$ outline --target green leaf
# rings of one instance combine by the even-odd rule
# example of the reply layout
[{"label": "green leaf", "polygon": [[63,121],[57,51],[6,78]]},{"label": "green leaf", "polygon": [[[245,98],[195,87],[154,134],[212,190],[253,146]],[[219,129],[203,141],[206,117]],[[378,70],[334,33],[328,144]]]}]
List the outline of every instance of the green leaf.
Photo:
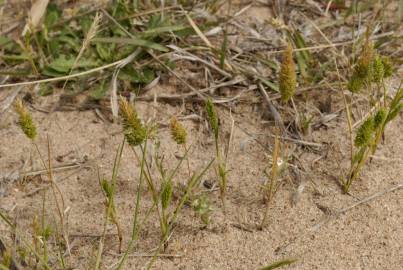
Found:
[{"label": "green leaf", "polygon": [[[305,48],[307,47],[304,39],[302,35],[298,32],[297,31],[294,35],[295,45],[296,43],[297,48]],[[299,52],[303,57],[306,62],[312,61],[311,60],[311,56],[309,51],[308,50],[304,50]]]},{"label": "green leaf", "polygon": [[146,68],[142,70],[138,71],[132,68],[124,68],[119,74],[119,79],[125,80],[134,83],[148,84],[149,83],[153,80],[155,79],[155,71],[149,68]]},{"label": "green leaf", "polygon": [[48,28],[49,28],[58,22],[62,14],[62,11],[54,4],[49,4],[47,7],[46,15],[44,21],[45,26]]},{"label": "green leaf", "polygon": [[53,88],[48,84],[41,84],[40,88],[38,92],[39,95],[42,96],[47,96],[53,94]]},{"label": "green leaf", "polygon": [[[296,52],[297,63],[301,74],[304,78],[308,78],[310,77],[308,71],[309,63],[311,62],[311,58],[310,53],[307,50],[303,51]],[[306,44],[302,36],[299,32],[295,32],[293,36],[293,39],[296,47],[300,49],[305,48],[306,48]]]},{"label": "green leaf", "polygon": [[[47,66],[49,68],[60,73],[67,73],[70,71],[74,64],[75,60],[74,58],[69,58],[67,59],[65,55],[61,55],[60,57],[56,59]],[[98,65],[98,63],[97,62],[90,59],[81,59],[75,64],[75,68],[85,68],[94,67]]]},{"label": "green leaf", "polygon": [[9,38],[5,36],[0,35],[0,47],[3,48],[8,44],[12,43],[13,42],[12,39]]},{"label": "green leaf", "polygon": [[286,260],[282,260],[274,263],[265,267],[259,269],[262,270],[270,270],[275,269],[280,267],[289,265],[297,261],[296,259],[284,259]]},{"label": "green leaf", "polygon": [[403,103],[399,103],[398,105],[389,112],[385,121],[385,122],[389,122],[393,120],[399,113],[403,108]]},{"label": "green leaf", "polygon": [[86,16],[82,17],[79,21],[79,23],[81,27],[83,34],[83,36],[85,36],[89,30],[93,21],[89,16]]},{"label": "green leaf", "polygon": [[161,16],[158,14],[151,16],[150,20],[147,23],[147,28],[150,29],[159,27],[162,23]]},{"label": "green leaf", "polygon": [[265,85],[273,90],[277,92],[279,92],[279,88],[278,84],[272,82],[262,77],[258,77],[259,80]]},{"label": "green leaf", "polygon": [[142,32],[141,35],[144,37],[155,36],[163,33],[170,32],[180,31],[185,29],[188,28],[187,26],[179,25],[175,26],[164,26],[153,28],[147,30]]},{"label": "green leaf", "polygon": [[[78,39],[65,35],[63,35],[58,38],[57,39],[58,43],[57,45],[58,49],[62,49],[61,45],[67,45],[76,52],[78,53],[81,47],[81,45]],[[65,50],[62,51],[65,52]]]},{"label": "green leaf", "polygon": [[98,55],[101,59],[105,61],[110,62],[112,58],[112,51],[115,49],[116,45],[114,44],[110,45],[106,45],[101,43],[96,43],[96,50]]},{"label": "green leaf", "polygon": [[90,93],[90,97],[95,100],[100,100],[106,95],[108,88],[106,86],[105,80],[104,80],[93,89]]},{"label": "green leaf", "polygon": [[13,61],[26,61],[30,59],[30,58],[27,54],[23,53],[18,55],[11,54],[13,55],[0,55],[0,59],[8,60]]},{"label": "green leaf", "polygon": [[169,52],[168,48],[164,46],[154,42],[142,39],[136,38],[115,38],[111,37],[109,38],[94,38],[91,42],[109,43],[126,44],[138,46],[156,50],[164,52]]}]

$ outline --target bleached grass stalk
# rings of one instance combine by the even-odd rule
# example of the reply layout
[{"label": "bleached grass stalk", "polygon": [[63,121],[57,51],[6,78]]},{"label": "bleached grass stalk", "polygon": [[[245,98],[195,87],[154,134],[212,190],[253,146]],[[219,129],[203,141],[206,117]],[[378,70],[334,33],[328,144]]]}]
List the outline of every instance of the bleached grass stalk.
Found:
[{"label": "bleached grass stalk", "polygon": [[335,64],[339,82],[339,87],[343,97],[343,102],[345,107],[346,117],[347,119],[348,133],[350,141],[350,159],[351,165],[352,167],[353,155],[354,150],[353,147],[353,127],[352,116],[350,106],[348,103],[347,98],[344,92],[341,81],[341,76],[339,71],[338,66],[336,59],[334,59]]},{"label": "bleached grass stalk", "polygon": [[[98,32],[99,27],[102,19],[102,14],[98,12],[95,15],[94,19],[89,29],[83,42],[79,52],[73,63],[72,67],[71,67],[69,72],[68,75],[72,75],[71,74],[76,67],[80,59],[84,53],[85,51],[89,46],[91,42]],[[63,86],[63,90],[64,89],[68,81],[66,80]]]},{"label": "bleached grass stalk", "polygon": [[263,229],[267,222],[268,214],[271,203],[277,190],[279,185],[278,180],[279,168],[278,164],[280,152],[280,140],[278,136],[279,135],[276,135],[274,143],[274,147],[272,155],[272,162],[270,174],[265,171],[265,173],[268,179],[267,183],[264,187],[264,193],[265,209],[263,218],[259,228]]}]

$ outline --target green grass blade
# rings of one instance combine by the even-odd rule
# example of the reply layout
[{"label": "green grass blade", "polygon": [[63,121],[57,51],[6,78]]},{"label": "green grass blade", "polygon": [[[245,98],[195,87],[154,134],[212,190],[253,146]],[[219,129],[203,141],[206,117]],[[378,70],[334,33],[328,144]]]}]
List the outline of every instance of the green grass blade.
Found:
[{"label": "green grass blade", "polygon": [[163,52],[169,52],[168,48],[164,46],[154,42],[142,39],[136,38],[118,38],[112,37],[110,38],[95,38],[91,41],[94,43],[98,42],[101,43],[114,43],[132,45],[143,47],[145,48],[157,50]]},{"label": "green grass blade", "polygon": [[260,270],[268,270],[277,269],[277,268],[289,265],[297,261],[296,259],[286,259],[274,263],[267,266],[259,269]]}]

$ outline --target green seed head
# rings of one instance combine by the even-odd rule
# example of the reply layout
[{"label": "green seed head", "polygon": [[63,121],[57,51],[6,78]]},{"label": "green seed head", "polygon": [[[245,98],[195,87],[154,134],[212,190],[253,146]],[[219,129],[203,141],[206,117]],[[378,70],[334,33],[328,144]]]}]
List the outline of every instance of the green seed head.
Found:
[{"label": "green seed head", "polygon": [[171,181],[169,181],[164,184],[164,185],[160,195],[161,199],[161,204],[163,209],[165,209],[169,206],[172,196],[173,190],[173,186]]},{"label": "green seed head", "polygon": [[371,117],[369,117],[360,127],[357,131],[356,137],[355,138],[354,143],[356,147],[360,147],[368,145],[371,139],[373,130],[374,130],[374,119]]},{"label": "green seed head", "polygon": [[353,93],[358,93],[363,88],[364,84],[364,79],[356,75],[353,75],[350,79],[347,85],[347,89]]},{"label": "green seed head", "polygon": [[208,99],[206,103],[206,110],[208,118],[209,123],[212,130],[216,139],[218,138],[219,127],[219,121],[217,113],[212,101],[210,100],[212,99]]},{"label": "green seed head", "polygon": [[37,134],[36,126],[35,125],[29,112],[28,112],[20,99],[18,99],[15,104],[15,109],[19,116],[18,124],[24,133],[29,139],[34,140]]},{"label": "green seed head", "polygon": [[130,145],[135,146],[140,145],[146,139],[147,135],[147,131],[141,122],[133,105],[126,101],[122,99],[120,103],[121,112],[123,120],[124,133],[127,140]]},{"label": "green seed head", "polygon": [[374,59],[373,64],[373,81],[379,83],[381,82],[384,76],[384,68],[383,63],[381,57],[377,55]]},{"label": "green seed head", "polygon": [[377,112],[374,117],[374,129],[376,129],[381,126],[384,121],[386,118],[386,112],[384,108],[380,108]]},{"label": "green seed head", "polygon": [[284,53],[282,61],[279,79],[279,88],[282,100],[286,102],[294,95],[296,87],[296,79],[295,64],[293,60],[292,51],[292,46],[289,44],[287,48]]},{"label": "green seed head", "polygon": [[180,145],[182,144],[186,144],[187,133],[184,127],[178,122],[176,118],[172,118],[170,123],[171,133],[173,139],[176,143]]},{"label": "green seed head", "polygon": [[389,57],[382,57],[381,60],[383,65],[384,73],[384,78],[387,78],[393,75],[393,66]]}]

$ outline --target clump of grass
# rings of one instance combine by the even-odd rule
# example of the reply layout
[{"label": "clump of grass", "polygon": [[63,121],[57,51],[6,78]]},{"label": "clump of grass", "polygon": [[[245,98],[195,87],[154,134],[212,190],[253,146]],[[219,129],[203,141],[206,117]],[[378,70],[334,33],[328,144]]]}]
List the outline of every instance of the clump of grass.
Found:
[{"label": "clump of grass", "polygon": [[[46,162],[42,154],[36,141],[38,134],[36,124],[35,124],[31,115],[21,100],[17,99],[15,103],[15,109],[19,118],[17,123],[27,138],[30,139],[36,150],[42,164],[47,173],[59,217],[59,223],[57,226],[58,230],[55,230],[54,237],[58,246],[58,250],[57,254],[61,267],[65,268],[64,254],[65,250],[69,253],[70,249],[68,237],[68,227],[67,212],[65,206],[65,202],[63,194],[54,179],[51,161],[51,145],[49,137],[47,137],[47,148],[48,162]],[[42,217],[40,223],[37,217],[34,216],[32,225],[33,231],[33,246],[27,245],[28,249],[35,254],[36,262],[40,262],[41,266],[46,269],[50,269],[48,265],[49,260],[47,243],[52,233],[50,226],[46,223],[45,214],[47,209],[45,201],[46,197],[46,188],[43,194]]]},{"label": "clump of grass", "polygon": [[[345,98],[345,103],[351,140],[351,162],[349,171],[347,177],[341,181],[344,192],[348,192],[352,184],[358,177],[360,172],[371,154],[374,154],[381,139],[384,133],[386,125],[395,118],[402,108],[403,89],[399,89],[392,100],[388,104],[387,99],[387,89],[384,80],[393,75],[393,68],[389,59],[380,55],[374,50],[373,46],[368,37],[362,48],[361,53],[347,86],[348,90],[354,93],[360,93],[364,87],[367,91],[365,92],[369,97],[371,104],[375,104],[374,112],[369,112],[366,118],[356,131],[355,137],[353,136],[352,117],[351,112]],[[378,102],[374,99],[380,99]],[[383,98],[380,94],[383,93]]]},{"label": "clump of grass", "polygon": [[[124,135],[129,145],[131,146],[140,165],[140,173],[133,218],[131,240],[120,261],[117,269],[121,269],[139,234],[141,228],[140,225],[151,215],[147,215],[141,223],[139,223],[139,210],[141,207],[141,191],[144,180],[153,202],[153,206],[149,209],[149,213],[155,212],[158,218],[161,232],[160,244],[149,264],[150,268],[161,249],[167,245],[167,241],[172,231],[185,203],[189,200],[189,197],[200,182],[201,179],[212,164],[213,160],[208,163],[201,172],[193,172],[186,182],[184,190],[180,196],[174,196],[178,199],[173,201],[173,194],[178,192],[175,191],[174,179],[179,171],[183,162],[187,157],[190,149],[185,148],[184,154],[173,168],[167,168],[165,163],[164,156],[160,154],[158,138],[153,137],[154,148],[155,154],[153,158],[156,166],[152,166],[147,159],[147,147],[152,128],[148,126],[143,125],[134,106],[125,100],[120,101],[120,109],[123,120]],[[181,124],[176,119],[172,119],[170,123],[172,139],[179,145],[186,145],[187,137],[187,132]],[[141,154],[138,154],[134,147],[139,147]],[[152,171],[154,167],[158,172]]]},{"label": "clump of grass", "polygon": [[125,143],[125,139],[124,138],[121,144],[120,144],[115,157],[112,173],[112,177],[111,181],[102,178],[98,175],[98,179],[103,193],[105,197],[105,219],[103,227],[103,232],[101,237],[99,241],[98,251],[95,265],[95,269],[99,269],[101,264],[102,256],[104,245],[105,237],[107,230],[107,226],[109,221],[116,226],[118,237],[119,243],[119,247],[118,249],[120,254],[122,247],[123,235],[119,221],[115,203],[116,186],[117,178],[120,166],[122,155],[123,148]]},{"label": "clump of grass", "polygon": [[293,50],[291,44],[288,44],[287,48],[284,52],[281,67],[279,78],[279,89],[281,96],[281,98],[284,102],[288,102],[293,96],[295,92],[296,86],[296,79],[295,64],[293,58],[292,52]]},{"label": "clump of grass", "polygon": [[215,146],[215,152],[217,165],[216,168],[216,174],[219,181],[220,195],[221,198],[224,214],[226,210],[226,200],[227,178],[227,171],[226,166],[227,168],[226,160],[223,156],[220,144],[219,135],[219,117],[215,107],[211,99],[208,99],[205,106],[207,114],[207,117],[209,124],[214,136]]}]

